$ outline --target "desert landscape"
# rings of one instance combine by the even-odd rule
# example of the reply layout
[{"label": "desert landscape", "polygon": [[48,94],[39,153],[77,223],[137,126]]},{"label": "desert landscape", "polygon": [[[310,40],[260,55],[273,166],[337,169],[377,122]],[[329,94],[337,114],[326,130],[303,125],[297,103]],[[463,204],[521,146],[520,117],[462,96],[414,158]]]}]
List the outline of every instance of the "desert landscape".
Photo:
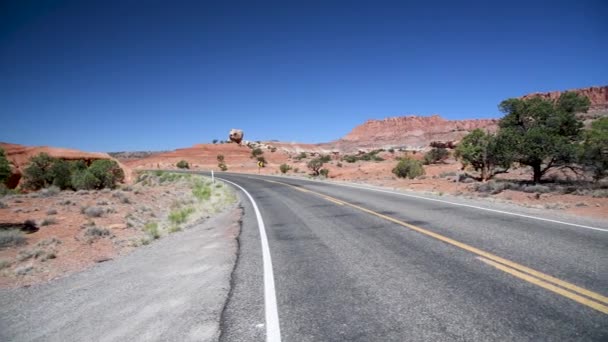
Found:
[{"label": "desert landscape", "polygon": [[[396,190],[416,191],[436,196],[448,195],[510,203],[528,207],[602,219],[608,219],[608,184],[572,167],[555,168],[548,171],[540,183],[533,182],[530,166],[514,165],[506,172],[497,174],[490,180],[479,181],[480,173],[470,166],[466,168],[456,152],[464,137],[478,129],[493,135],[499,129],[499,119],[462,120],[450,121],[436,115],[423,117],[413,115],[366,121],[340,139],[328,143],[308,144],[246,140],[245,132],[235,129],[230,131],[225,141],[213,141],[171,151],[155,151],[95,153],[52,147],[33,147],[1,142],[10,170],[0,200],[0,223],[4,235],[0,253],[0,287],[16,287],[30,285],[68,274],[121,255],[223,210],[236,202],[234,191],[220,183],[212,184],[208,178],[189,174],[170,174],[170,170],[230,172],[285,176],[373,185]],[[43,154],[54,160],[70,163],[79,162],[90,168],[97,161],[106,161],[120,169],[122,176],[117,184],[106,187],[69,186],[63,191],[52,181],[36,188],[28,188],[27,170],[34,158]],[[576,115],[588,130],[595,121],[608,117],[608,86],[574,90],[590,100],[589,110]],[[413,160],[423,165],[423,171],[413,177],[400,177],[394,169],[401,160]],[[557,100],[562,92],[525,95],[522,99],[539,98]]]}]

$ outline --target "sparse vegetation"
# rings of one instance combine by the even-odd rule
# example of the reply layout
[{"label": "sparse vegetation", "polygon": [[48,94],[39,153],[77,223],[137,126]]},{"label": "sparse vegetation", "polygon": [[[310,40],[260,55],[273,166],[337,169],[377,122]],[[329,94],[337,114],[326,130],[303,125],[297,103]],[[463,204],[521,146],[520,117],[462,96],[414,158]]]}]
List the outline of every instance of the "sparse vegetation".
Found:
[{"label": "sparse vegetation", "polygon": [[86,215],[88,217],[101,217],[104,213],[105,212],[103,208],[94,206],[92,207],[87,207],[83,208],[82,213]]},{"label": "sparse vegetation", "polygon": [[189,207],[181,209],[175,210],[171,212],[170,213],[168,217],[169,221],[174,224],[177,225],[181,224],[187,221],[189,215],[193,213],[195,208]]},{"label": "sparse vegetation", "polygon": [[480,172],[480,180],[485,181],[490,179],[500,173],[504,173],[508,171],[512,163],[513,155],[510,144],[514,142],[510,141],[508,135],[501,135],[497,136],[489,133],[486,133],[480,129],[476,129],[463,138],[463,139],[456,149],[455,156],[463,162],[463,169],[468,165],[472,166],[474,170]]},{"label": "sparse vegetation", "polygon": [[157,239],[160,237],[160,233],[158,227],[158,223],[156,222],[148,222],[144,227],[144,231],[153,239]]},{"label": "sparse vegetation", "polygon": [[11,168],[9,163],[6,157],[5,151],[1,148],[0,149],[0,184],[4,185],[10,176],[11,174]]},{"label": "sparse vegetation", "polygon": [[251,152],[251,157],[253,158],[257,158],[259,156],[263,155],[264,152],[263,152],[261,148],[253,148]]},{"label": "sparse vegetation", "polygon": [[322,177],[323,176],[327,178],[329,174],[330,170],[325,168],[324,168],[320,170],[319,169],[319,173]]},{"label": "sparse vegetation", "polygon": [[188,162],[184,160],[180,160],[176,165],[176,167],[180,168],[181,169],[189,169],[189,164]]},{"label": "sparse vegetation", "polygon": [[424,164],[426,165],[435,164],[443,162],[448,158],[450,154],[448,150],[445,148],[433,148],[425,154],[424,159]]},{"label": "sparse vegetation", "polygon": [[329,155],[322,155],[318,158],[324,163],[327,163],[331,161],[331,156]]},{"label": "sparse vegetation", "polygon": [[53,217],[47,217],[41,222],[41,226],[45,226],[52,225],[57,223],[57,220]]},{"label": "sparse vegetation", "polygon": [[284,174],[285,174],[292,169],[290,165],[286,164],[281,164],[279,168],[281,173]]},{"label": "sparse vegetation", "polygon": [[402,178],[407,178],[412,179],[419,176],[424,175],[425,173],[422,163],[420,161],[408,158],[406,158],[399,161],[398,163],[392,171],[397,177]]},{"label": "sparse vegetation", "polygon": [[300,152],[299,155],[294,158],[294,159],[299,160],[301,160],[307,158],[307,156],[306,152]]},{"label": "sparse vegetation", "polygon": [[23,232],[19,230],[15,229],[9,229],[7,230],[0,230],[0,248],[22,245],[26,243],[26,239]]},{"label": "sparse vegetation", "polygon": [[605,177],[608,176],[608,117],[603,117],[592,123],[591,129],[585,133],[584,142],[581,149],[579,160],[584,167],[592,173],[593,177],[596,182]]},{"label": "sparse vegetation", "polygon": [[320,170],[323,166],[324,164],[322,160],[318,158],[316,158],[311,160],[310,160],[307,165],[308,168],[312,171],[314,176],[318,176],[320,174]]}]

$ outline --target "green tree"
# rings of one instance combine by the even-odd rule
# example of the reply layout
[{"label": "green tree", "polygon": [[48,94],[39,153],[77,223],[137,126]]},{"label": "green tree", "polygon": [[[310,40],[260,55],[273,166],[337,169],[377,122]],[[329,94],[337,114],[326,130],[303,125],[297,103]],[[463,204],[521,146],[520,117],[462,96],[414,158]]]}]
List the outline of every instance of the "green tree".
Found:
[{"label": "green tree", "polygon": [[104,159],[100,159],[93,162],[88,169],[89,172],[99,180],[98,188],[113,188],[119,183],[123,181],[125,176],[123,171],[120,167],[116,161],[112,160]]},{"label": "green tree", "polygon": [[89,170],[86,169],[82,170],[76,170],[71,176],[71,183],[75,190],[90,190],[95,189],[99,187],[101,183],[99,179],[94,176]]},{"label": "green tree", "polygon": [[8,160],[6,157],[5,152],[1,147],[0,150],[0,184],[5,184],[11,174],[11,168]]},{"label": "green tree", "polygon": [[488,180],[497,174],[507,172],[511,165],[512,161],[511,145],[508,140],[510,136],[506,135],[497,136],[489,133],[485,133],[482,129],[475,129],[461,140],[455,151],[455,157],[461,160],[464,165],[471,165],[476,171],[480,172],[480,177],[482,181]]},{"label": "green tree", "polygon": [[311,160],[307,163],[307,167],[312,171],[314,176],[318,176],[320,174],[320,170],[324,164],[322,160],[318,158],[316,158]]},{"label": "green tree", "polygon": [[32,190],[40,189],[51,185],[53,181],[53,177],[50,170],[56,159],[43,152],[31,158],[29,164],[24,170],[24,188]]},{"label": "green tree", "polygon": [[73,168],[70,162],[61,159],[57,159],[51,166],[49,170],[52,180],[52,184],[58,187],[63,190],[67,189],[72,188],[71,177]]},{"label": "green tree", "polygon": [[597,181],[607,176],[608,176],[608,117],[605,117],[593,122],[590,130],[585,133],[585,137],[581,152],[580,162],[586,169],[591,171],[595,180]]},{"label": "green tree", "polygon": [[406,158],[399,161],[398,163],[392,171],[397,177],[402,178],[407,178],[412,179],[419,176],[426,174],[424,168],[420,161],[408,158]]},{"label": "green tree", "polygon": [[176,165],[178,168],[183,169],[189,169],[189,164],[188,162],[184,160],[180,160]]},{"label": "green tree", "polygon": [[523,165],[531,166],[533,172],[533,183],[539,183],[548,170],[571,163],[576,160],[577,149],[576,144],[581,138],[581,131],[582,123],[576,118],[575,113],[586,112],[590,103],[589,99],[572,92],[565,92],[555,101],[538,97],[523,99],[514,98],[503,101],[499,106],[502,112],[506,114],[499,123],[500,130],[499,134],[511,142],[510,149],[513,153],[514,160]]}]

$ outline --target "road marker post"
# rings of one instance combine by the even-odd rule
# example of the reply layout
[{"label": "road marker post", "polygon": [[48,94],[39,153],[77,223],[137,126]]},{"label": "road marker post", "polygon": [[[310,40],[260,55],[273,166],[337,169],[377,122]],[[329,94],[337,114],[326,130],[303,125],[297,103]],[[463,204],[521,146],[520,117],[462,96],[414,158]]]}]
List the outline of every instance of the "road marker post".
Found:
[{"label": "road marker post", "polygon": [[215,183],[214,176],[214,172],[212,169],[211,172],[212,183]]}]

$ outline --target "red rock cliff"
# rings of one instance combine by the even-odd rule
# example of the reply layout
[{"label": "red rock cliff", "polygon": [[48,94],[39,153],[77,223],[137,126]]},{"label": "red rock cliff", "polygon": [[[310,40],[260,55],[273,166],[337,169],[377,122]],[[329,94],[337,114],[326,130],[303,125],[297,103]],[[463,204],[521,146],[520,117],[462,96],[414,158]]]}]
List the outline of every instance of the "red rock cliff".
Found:
[{"label": "red rock cliff", "polygon": [[[594,87],[568,90],[569,91],[578,93],[585,96],[589,98],[591,103],[589,111],[601,111],[608,110],[608,86],[598,86]],[[540,93],[536,93],[528,94],[521,97],[525,99],[533,97],[540,97],[554,100],[558,98],[564,91],[553,91],[551,92]]]},{"label": "red rock cliff", "polygon": [[474,129],[479,128],[493,132],[496,131],[498,119],[452,120],[446,120],[438,115],[428,116],[408,116],[387,118],[382,120],[370,120],[363,124],[356,127],[348,134],[336,143],[341,146],[355,144],[360,147],[404,147],[414,149],[427,148],[432,141],[457,141]]}]

